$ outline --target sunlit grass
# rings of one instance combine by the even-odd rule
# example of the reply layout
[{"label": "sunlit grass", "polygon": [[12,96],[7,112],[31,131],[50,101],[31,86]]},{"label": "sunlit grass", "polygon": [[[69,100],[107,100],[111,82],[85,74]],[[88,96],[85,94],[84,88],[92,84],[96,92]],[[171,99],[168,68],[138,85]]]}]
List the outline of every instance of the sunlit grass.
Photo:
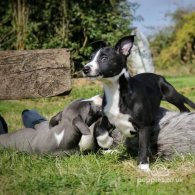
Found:
[{"label": "sunlit grass", "polygon": [[[147,174],[139,171],[137,168],[137,160],[127,155],[121,146],[119,153],[102,155],[98,154],[81,155],[75,154],[70,157],[43,155],[32,155],[16,151],[0,149],[0,194],[91,194],[165,194],[194,194],[195,188],[195,156],[191,155],[183,156],[179,155],[170,160],[166,161],[159,159],[151,163],[151,173]],[[73,88],[69,96],[61,97],[43,98],[35,99],[0,101],[0,112],[7,120],[10,132],[22,127],[21,118],[21,113],[24,108],[35,109],[48,118],[49,118],[57,112],[61,110],[73,100],[79,98],[87,98],[102,93],[102,85],[98,82],[86,81],[83,79],[73,81]],[[168,81],[179,91],[195,102],[195,76],[181,77],[167,77]],[[175,107],[163,102],[162,105],[176,111]]]}]

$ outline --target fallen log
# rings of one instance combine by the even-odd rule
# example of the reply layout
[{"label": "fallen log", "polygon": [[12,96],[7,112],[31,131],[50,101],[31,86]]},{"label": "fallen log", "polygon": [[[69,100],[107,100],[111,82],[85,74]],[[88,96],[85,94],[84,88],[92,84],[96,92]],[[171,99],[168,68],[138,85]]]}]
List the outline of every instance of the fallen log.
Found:
[{"label": "fallen log", "polygon": [[19,99],[26,98],[49,97],[54,96],[65,93],[71,90],[71,78],[70,57],[70,53],[65,49],[41,49],[39,50],[33,50],[11,51],[0,51],[0,99]]}]

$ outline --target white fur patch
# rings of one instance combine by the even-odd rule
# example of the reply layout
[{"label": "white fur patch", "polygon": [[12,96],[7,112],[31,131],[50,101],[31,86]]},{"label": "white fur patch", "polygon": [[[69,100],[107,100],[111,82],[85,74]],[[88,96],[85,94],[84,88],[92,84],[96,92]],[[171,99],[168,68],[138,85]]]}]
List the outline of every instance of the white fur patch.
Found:
[{"label": "white fur patch", "polygon": [[97,141],[99,146],[103,148],[110,148],[113,143],[113,138],[109,136],[108,132],[106,132],[102,135],[97,137]]},{"label": "white fur patch", "polygon": [[92,60],[93,61],[91,61],[84,66],[89,66],[91,69],[90,76],[94,76],[98,75],[99,70],[99,66],[97,62],[97,59],[100,53],[100,49],[96,54]]},{"label": "white fur patch", "polygon": [[96,122],[94,123],[89,127],[91,134],[89,135],[82,135],[82,136],[80,140],[79,145],[80,151],[90,150],[93,149],[94,143],[94,136],[93,138],[94,127]]},{"label": "white fur patch", "polygon": [[100,95],[97,95],[93,97],[88,99],[82,100],[85,101],[92,101],[95,105],[100,106],[102,105],[102,99]]},{"label": "white fur patch", "polygon": [[82,136],[79,143],[79,147],[81,151],[89,150],[93,148],[93,142],[94,144],[93,135],[82,135]]},{"label": "white fur patch", "polygon": [[59,146],[64,136],[64,131],[66,130],[63,130],[59,133],[61,134],[57,134],[55,131],[54,135],[58,145]]},{"label": "white fur patch", "polygon": [[149,164],[139,164],[138,168],[143,171],[145,172],[149,172],[150,171]]},{"label": "white fur patch", "polygon": [[121,133],[127,137],[132,137],[130,131],[135,132],[136,132],[131,122],[129,122],[129,120],[130,116],[128,114],[124,114],[120,113],[119,104],[119,97],[120,99],[119,90],[119,84],[116,82],[120,76],[121,75],[124,74],[126,74],[126,70],[124,68],[123,70],[120,75],[119,75],[114,77],[112,80],[110,78],[110,83],[108,83],[104,84],[104,88],[107,102],[106,106],[104,108],[104,112],[105,114],[108,118],[110,123],[114,125]]}]

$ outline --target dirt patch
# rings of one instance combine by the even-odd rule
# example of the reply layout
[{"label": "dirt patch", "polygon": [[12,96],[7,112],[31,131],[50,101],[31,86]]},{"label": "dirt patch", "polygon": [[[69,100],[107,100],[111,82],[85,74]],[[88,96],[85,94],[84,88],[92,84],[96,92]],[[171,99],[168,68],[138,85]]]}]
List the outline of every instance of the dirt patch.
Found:
[{"label": "dirt patch", "polygon": [[78,87],[86,86],[87,85],[91,85],[100,86],[103,84],[101,82],[94,79],[82,78],[75,78],[77,79],[72,79],[72,85]]}]

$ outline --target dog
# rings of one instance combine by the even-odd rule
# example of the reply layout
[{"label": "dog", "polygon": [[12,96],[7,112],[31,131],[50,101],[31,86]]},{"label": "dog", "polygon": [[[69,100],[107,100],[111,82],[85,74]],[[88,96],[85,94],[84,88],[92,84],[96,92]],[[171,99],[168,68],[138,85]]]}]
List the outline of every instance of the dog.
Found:
[{"label": "dog", "polygon": [[127,36],[119,40],[116,44],[114,48],[107,45],[101,42],[101,46],[92,56],[90,62],[85,65],[83,69],[83,73],[87,77],[97,78],[103,82],[104,91],[103,106],[102,104],[103,117],[96,132],[97,142],[103,148],[107,148],[111,145],[113,140],[109,135],[108,130],[114,126],[128,138],[137,133],[139,134],[139,147],[138,158],[139,168],[144,171],[149,171],[149,156],[150,134],[153,128],[155,122],[155,118],[159,110],[161,100],[165,100],[178,107],[180,111],[185,112],[190,110],[183,104],[186,103],[195,109],[195,104],[185,97],[177,92],[172,85],[167,82],[164,77],[151,73],[144,73],[131,77],[127,69],[127,57],[129,56],[134,40],[134,36]]},{"label": "dog", "polygon": [[0,146],[7,148],[11,148],[15,149],[19,151],[25,151],[29,153],[38,153],[36,154],[47,153],[55,154],[62,153],[69,154],[78,150],[80,145],[81,150],[82,148],[91,147],[88,142],[91,137],[91,131],[89,127],[102,116],[101,111],[102,99],[100,96],[96,96],[89,99],[79,99],[74,101],[67,107],[61,112],[52,118],[50,122],[45,119],[35,112],[30,111],[26,110],[23,113],[23,120],[25,128],[18,130],[14,132],[0,135]]},{"label": "dog", "polygon": [[[181,154],[185,155],[190,153],[195,155],[195,112],[188,112],[180,113],[175,111],[171,111],[164,108],[160,108],[158,113],[154,127],[151,134],[151,155],[154,156],[160,157],[164,159],[169,159],[176,154]],[[134,136],[136,137],[126,138],[125,142],[125,146],[128,152],[133,156],[137,154],[139,141],[138,140],[138,136]]]}]

